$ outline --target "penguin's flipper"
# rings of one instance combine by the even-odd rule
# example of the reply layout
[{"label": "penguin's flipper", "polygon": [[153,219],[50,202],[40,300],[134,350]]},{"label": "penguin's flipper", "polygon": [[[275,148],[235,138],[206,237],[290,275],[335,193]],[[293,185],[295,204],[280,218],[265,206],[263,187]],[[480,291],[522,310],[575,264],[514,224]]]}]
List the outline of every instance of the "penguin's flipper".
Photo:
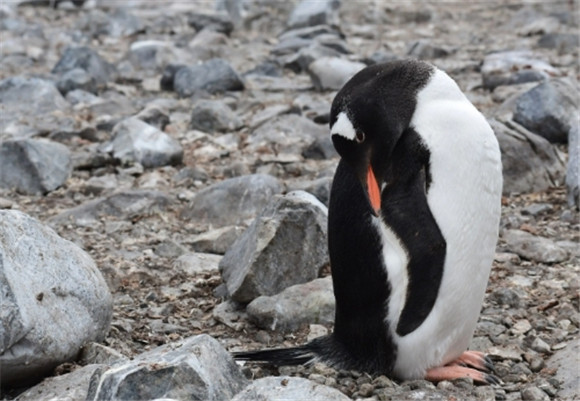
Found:
[{"label": "penguin's flipper", "polygon": [[478,351],[465,351],[460,357],[448,364],[448,365],[463,366],[473,368],[486,373],[493,372],[495,371],[492,361],[483,353]]}]

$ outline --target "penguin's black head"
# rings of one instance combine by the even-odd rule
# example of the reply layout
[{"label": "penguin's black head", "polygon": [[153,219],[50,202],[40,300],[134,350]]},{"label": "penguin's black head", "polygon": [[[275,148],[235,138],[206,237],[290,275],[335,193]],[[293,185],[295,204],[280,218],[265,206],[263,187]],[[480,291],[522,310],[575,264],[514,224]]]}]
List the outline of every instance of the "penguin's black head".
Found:
[{"label": "penguin's black head", "polygon": [[371,206],[376,214],[380,209],[380,189],[385,181],[387,170],[394,147],[409,126],[416,104],[416,94],[428,81],[434,70],[433,66],[420,61],[407,60],[375,65],[365,68],[348,81],[336,96],[332,104],[330,116],[331,139],[338,153],[355,171],[367,193]]}]

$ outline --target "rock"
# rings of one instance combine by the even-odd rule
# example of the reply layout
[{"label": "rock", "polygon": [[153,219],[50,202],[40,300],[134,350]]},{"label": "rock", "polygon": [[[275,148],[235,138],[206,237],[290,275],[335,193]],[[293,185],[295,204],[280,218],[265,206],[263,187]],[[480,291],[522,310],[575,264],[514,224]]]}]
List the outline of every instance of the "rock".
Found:
[{"label": "rock", "polygon": [[[52,81],[36,78],[28,78],[16,76],[4,79],[0,82],[0,102],[2,105],[2,111],[0,114],[0,140],[17,136],[10,133],[21,129],[14,127],[10,125],[24,126],[23,130],[35,133],[38,131],[39,122],[44,118],[48,118],[52,117],[52,113],[58,111],[67,111],[69,108],[69,104],[62,96]],[[31,116],[30,110],[35,110]]]},{"label": "rock", "polygon": [[189,128],[203,131],[209,133],[233,131],[237,130],[242,127],[242,122],[234,112],[223,102],[216,100],[201,100],[193,106]]},{"label": "rock", "polygon": [[293,29],[321,25],[338,26],[340,22],[339,19],[339,14],[340,0],[329,0],[315,1],[303,0],[296,5],[289,16],[287,24],[289,29]]},{"label": "rock", "polygon": [[174,90],[182,97],[192,96],[196,91],[205,91],[212,94],[220,92],[231,91],[239,91],[244,89],[244,84],[242,79],[226,60],[214,58],[196,66],[179,68],[175,73],[173,84]]},{"label": "rock", "polygon": [[217,273],[219,264],[222,257],[218,255],[206,253],[197,252],[195,253],[187,253],[178,257],[173,264],[173,269],[178,272],[182,272],[188,276],[193,276],[204,273]]},{"label": "rock", "polygon": [[423,60],[428,59],[432,59],[445,57],[449,55],[450,51],[442,47],[433,44],[428,40],[422,39],[415,42],[410,45],[407,51],[407,55],[411,57],[416,58]]},{"label": "rock", "polygon": [[578,394],[578,388],[580,388],[580,377],[578,374],[578,366],[580,366],[580,338],[577,337],[564,348],[555,352],[547,361],[547,367],[552,370],[556,370],[556,374],[552,377],[560,383],[560,388],[557,395],[559,399],[563,400],[568,399],[573,400]]},{"label": "rock", "polygon": [[305,159],[323,160],[327,160],[338,156],[331,139],[329,135],[322,137],[317,137],[307,148],[303,150],[302,155]]},{"label": "rock", "polygon": [[87,395],[91,378],[98,370],[106,369],[106,365],[93,364],[77,368],[70,373],[58,376],[54,376],[46,379],[39,384],[27,390],[16,397],[15,401],[23,401],[54,400],[84,401]]},{"label": "rock", "polygon": [[567,142],[568,134],[577,118],[574,117],[580,106],[577,99],[577,92],[571,84],[563,80],[555,80],[547,80],[519,96],[516,101],[513,119],[520,124],[529,130],[543,137],[553,143],[559,142],[563,143]]},{"label": "rock", "polygon": [[501,346],[493,347],[487,350],[487,356],[494,360],[507,360],[516,362],[520,362],[524,359],[522,357],[523,351],[516,345],[509,345],[507,346]]},{"label": "rock", "polygon": [[546,62],[539,59],[534,53],[527,51],[506,51],[488,54],[485,58],[481,70],[483,81],[483,86],[487,89],[493,90],[498,86],[519,84],[527,82],[540,81],[552,77],[561,75],[559,71]]},{"label": "rock", "polygon": [[155,127],[146,123],[135,117],[131,117],[123,120],[117,124],[113,129],[111,144],[113,157],[124,163],[133,163],[137,162],[146,167],[157,167],[167,165],[173,165],[181,163],[183,158],[183,149],[177,141]]},{"label": "rock", "polygon": [[323,177],[312,181],[299,182],[293,185],[289,185],[289,191],[302,190],[312,194],[321,202],[328,207],[329,203],[330,193],[332,181],[332,177]]},{"label": "rock", "polygon": [[354,75],[367,66],[362,63],[350,61],[345,59],[334,57],[323,57],[315,61],[308,66],[308,73],[316,90],[338,90]]},{"label": "rock", "polygon": [[135,117],[153,126],[162,131],[164,130],[166,126],[170,123],[170,119],[168,115],[160,109],[154,106],[148,106],[138,113]]},{"label": "rock", "polygon": [[565,181],[567,190],[567,198],[569,206],[575,206],[577,210],[580,209],[580,123],[576,123],[569,132],[568,137],[568,152],[569,158]]},{"label": "rock", "polygon": [[282,186],[276,178],[268,175],[254,174],[228,179],[210,186],[198,192],[190,205],[186,206],[181,212],[181,219],[191,219],[218,227],[238,224],[257,215],[269,201],[272,196],[282,191]]},{"label": "rock", "polygon": [[108,13],[97,8],[92,9],[87,13],[82,15],[77,24],[78,28],[88,32],[93,38],[104,37],[110,37],[119,38],[132,36],[143,31],[144,27],[140,19],[128,11],[128,9],[123,7],[113,7]]},{"label": "rock", "polygon": [[99,343],[91,342],[91,343],[84,345],[79,354],[79,363],[83,365],[111,365],[118,362],[124,362],[130,360],[126,356],[115,350]]},{"label": "rock", "polygon": [[545,190],[552,186],[560,185],[564,180],[565,165],[559,151],[545,139],[530,132],[518,124],[511,121],[501,122],[492,118],[489,122],[495,133],[501,149],[504,181],[503,188],[503,194],[536,192]]},{"label": "rock", "polygon": [[334,324],[335,301],[331,277],[329,277],[314,280],[306,283],[290,286],[278,294],[270,296],[259,296],[247,305],[246,311],[250,319],[260,328],[285,332],[295,331],[303,324]]},{"label": "rock", "polygon": [[327,57],[337,58],[341,56],[341,52],[316,42],[314,42],[307,46],[299,49],[297,52],[290,55],[283,60],[283,67],[298,73],[308,70],[308,67],[311,63],[320,58]]},{"label": "rock", "polygon": [[539,388],[535,386],[527,386],[521,390],[522,400],[527,401],[549,401],[550,397],[543,391]]},{"label": "rock", "polygon": [[64,95],[73,90],[83,90],[92,93],[97,93],[98,87],[95,78],[86,71],[80,68],[74,68],[62,74],[57,83],[58,90]]},{"label": "rock", "polygon": [[512,308],[518,308],[520,305],[520,298],[518,294],[514,290],[510,288],[499,288],[493,292],[490,296],[490,300],[495,302],[500,305],[506,305]]},{"label": "rock", "polygon": [[531,347],[534,351],[545,354],[551,352],[551,348],[550,345],[545,342],[545,341],[538,337],[536,337],[533,341],[531,345]]},{"label": "rock", "polygon": [[246,327],[245,321],[247,320],[245,311],[242,306],[234,302],[230,301],[226,301],[221,303],[215,307],[212,313],[213,317],[218,321],[235,330],[240,331]]},{"label": "rock", "polygon": [[530,205],[523,208],[522,207],[521,214],[524,215],[530,215],[536,217],[539,215],[549,212],[553,211],[553,207],[551,204],[543,203],[535,203]]},{"label": "rock", "polygon": [[137,41],[132,43],[126,56],[127,59],[135,69],[142,70],[162,71],[166,66],[175,64],[176,60],[190,61],[188,56],[183,50],[176,47],[172,42],[155,40]]},{"label": "rock", "polygon": [[224,255],[246,228],[239,226],[227,226],[207,231],[201,234],[197,235],[191,239],[191,245],[194,250],[198,252],[206,252]]},{"label": "rock", "polygon": [[330,387],[316,383],[307,379],[297,377],[283,376],[271,376],[255,380],[248,386],[234,397],[231,401],[248,401],[263,400],[274,401],[297,400],[316,400],[339,401],[347,401],[351,399],[339,391]]},{"label": "rock", "polygon": [[160,212],[167,209],[172,202],[170,197],[158,191],[140,190],[126,190],[114,193],[110,195],[92,200],[73,208],[67,210],[49,219],[49,223],[57,225],[72,224],[83,226],[92,226],[101,216],[113,216],[123,220]]},{"label": "rock", "polygon": [[547,238],[536,236],[524,231],[512,229],[504,231],[502,237],[506,242],[507,248],[511,251],[526,259],[541,263],[556,263],[564,261],[568,259],[568,253],[563,249],[555,244],[555,242]]},{"label": "rock", "polygon": [[20,192],[30,194],[43,194],[51,191],[63,185],[70,176],[72,167],[71,154],[67,147],[61,144],[44,139],[23,139],[0,142],[0,187],[13,188]]},{"label": "rock", "polygon": [[228,36],[230,35],[234,28],[234,24],[229,17],[222,15],[214,14],[188,13],[188,22],[189,26],[193,27],[198,32],[202,30],[207,29],[222,33]]},{"label": "rock", "polygon": [[271,149],[273,154],[300,154],[319,138],[322,140],[329,137],[328,131],[327,127],[316,124],[307,118],[294,114],[285,114],[274,117],[251,132],[246,141],[247,149],[251,151],[255,151],[259,149]]},{"label": "rock", "polygon": [[97,85],[102,86],[114,78],[116,71],[115,67],[106,61],[94,50],[89,47],[83,46],[81,47],[68,47],[60,59],[54,67],[51,73],[62,75],[72,70],[79,69],[83,70],[91,77],[92,77]]},{"label": "rock", "polygon": [[566,54],[574,51],[578,48],[580,44],[580,40],[578,35],[574,34],[560,33],[545,33],[537,42],[538,47],[543,48],[553,49],[557,50],[559,54]]},{"label": "rock", "polygon": [[4,387],[21,382],[37,381],[61,363],[74,360],[81,346],[89,341],[101,341],[108,332],[112,316],[112,298],[105,280],[89,255],[72,243],[59,237],[55,232],[22,212],[0,210],[0,290],[3,295],[1,319],[2,331],[0,357],[0,378]]},{"label": "rock", "polygon": [[291,285],[307,282],[317,278],[322,268],[329,263],[326,239],[327,233],[327,208],[312,195],[302,191],[296,191],[283,196],[276,196],[263,210],[250,226],[226,253],[220,263],[219,267],[232,300],[242,303],[247,303],[261,295],[275,295]]},{"label": "rock", "polygon": [[92,377],[87,400],[116,400],[120,399],[135,400],[150,400],[162,398],[172,398],[182,400],[210,400],[219,401],[232,398],[244,388],[248,383],[231,356],[215,339],[207,335],[200,335],[177,342],[165,345],[136,356],[132,361],[115,365],[110,369]]}]

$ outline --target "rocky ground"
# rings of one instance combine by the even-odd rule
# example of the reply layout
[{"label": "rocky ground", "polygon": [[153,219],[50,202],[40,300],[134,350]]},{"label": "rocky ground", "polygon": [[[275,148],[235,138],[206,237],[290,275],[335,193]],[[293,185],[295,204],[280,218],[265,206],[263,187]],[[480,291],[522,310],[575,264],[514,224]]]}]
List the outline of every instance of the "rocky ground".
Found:
[{"label": "rocky ground", "polygon": [[[514,77],[514,86],[485,79],[483,61],[492,51],[527,50],[523,70],[535,72],[541,78],[578,79],[578,3],[566,1],[532,5],[515,2],[343,2],[338,9],[328,4],[322,31],[288,39],[282,36],[292,22],[294,3],[261,1],[231,2],[228,17],[205,20],[194,13],[215,14],[214,2],[159,1],[87,2],[79,9],[63,1],[56,9],[33,5],[0,4],[0,34],[3,41],[0,78],[37,77],[53,82],[65,98],[41,100],[47,93],[35,88],[30,107],[46,107],[46,111],[28,110],[0,93],[3,108],[1,140],[44,138],[67,147],[72,167],[60,184],[44,181],[27,189],[0,188],[0,208],[20,210],[44,222],[89,253],[105,277],[114,298],[112,328],[103,343],[127,357],[198,334],[209,334],[230,350],[298,345],[332,328],[328,322],[304,323],[289,331],[261,329],[241,309],[226,311],[227,292],[217,262],[265,204],[259,198],[246,216],[235,213],[237,203],[210,196],[209,205],[197,210],[203,190],[231,178],[258,173],[276,177],[271,194],[303,188],[327,203],[330,178],[338,160],[325,140],[329,106],[341,80],[309,64],[327,55],[348,62],[335,70],[347,71],[372,62],[413,56],[427,59],[448,72],[487,118],[505,119],[506,100],[537,85]],[[246,364],[244,374],[253,379],[274,375],[300,376],[337,389],[352,399],[521,400],[578,399],[578,361],[580,262],[578,210],[568,204],[564,178],[568,149],[565,136],[540,143],[547,155],[537,175],[526,173],[526,186],[513,177],[508,180],[515,190],[506,192],[503,203],[500,240],[480,318],[471,347],[488,352],[495,364],[500,386],[475,386],[470,381],[443,382],[436,385],[423,381],[401,382],[321,366],[268,368]],[[153,129],[152,148],[163,151],[137,155],[131,145],[114,141],[140,122],[118,123],[136,115]],[[68,46],[85,46],[101,56],[72,70],[63,59]],[[231,68],[233,76],[220,82],[221,88],[201,83],[195,88],[196,76]],[[227,67],[217,63],[200,73],[197,62],[216,58],[226,60]],[[59,366],[58,375],[78,368],[82,363]],[[191,66],[189,71],[166,68],[170,64]],[[13,399],[18,391],[10,389],[3,397]],[[258,184],[250,184],[248,190],[264,191]],[[328,267],[321,267],[320,276],[328,276]],[[6,161],[13,150],[0,153]],[[198,252],[196,263],[191,262],[192,252]],[[57,160],[61,148],[50,152]]]}]

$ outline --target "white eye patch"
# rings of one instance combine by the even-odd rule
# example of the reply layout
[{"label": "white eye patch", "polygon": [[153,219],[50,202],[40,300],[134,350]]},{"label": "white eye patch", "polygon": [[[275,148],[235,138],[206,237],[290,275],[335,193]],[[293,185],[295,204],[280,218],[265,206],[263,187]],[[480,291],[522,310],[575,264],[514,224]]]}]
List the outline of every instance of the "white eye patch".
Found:
[{"label": "white eye patch", "polygon": [[353,125],[349,119],[345,112],[340,112],[336,121],[331,128],[331,136],[338,135],[343,137],[349,140],[355,140],[356,136],[356,133]]}]

